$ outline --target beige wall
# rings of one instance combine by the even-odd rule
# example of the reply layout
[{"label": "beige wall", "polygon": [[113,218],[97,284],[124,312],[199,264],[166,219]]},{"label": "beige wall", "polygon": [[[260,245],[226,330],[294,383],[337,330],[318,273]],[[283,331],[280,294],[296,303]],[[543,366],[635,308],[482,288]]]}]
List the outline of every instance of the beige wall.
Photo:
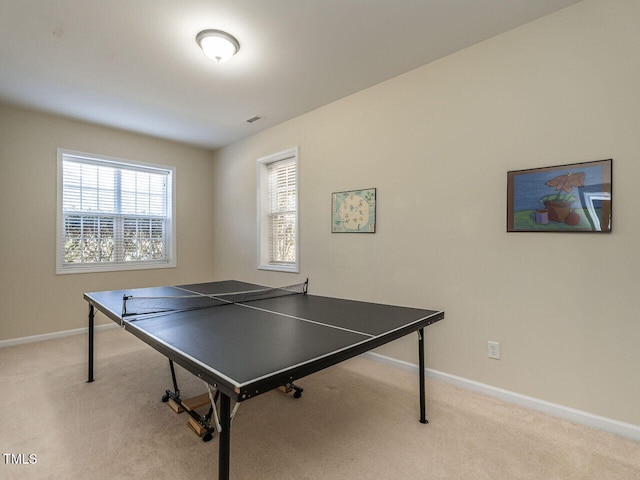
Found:
[{"label": "beige wall", "polygon": [[[67,330],[86,326],[87,305],[82,296],[83,292],[101,290],[210,280],[212,273],[212,221],[213,209],[211,152],[152,138],[0,105],[0,340],[10,339]],[[56,201],[57,147],[116,157],[176,166],[177,220],[177,268],[90,274],[55,275]]]},{"label": "beige wall", "polygon": [[[588,0],[290,121],[216,152],[214,179],[214,277],[282,284],[310,278],[310,292],[446,310],[446,320],[428,328],[427,365],[434,369],[640,426],[640,277],[638,180],[640,176],[640,52],[640,2],[633,0]],[[506,171],[601,159],[614,158],[614,217],[612,234],[556,234],[506,233]],[[301,274],[266,273],[256,269],[256,159],[296,145],[300,147]],[[370,187],[378,188],[377,231],[374,235],[330,234],[331,192]],[[416,364],[415,339],[411,336],[383,349],[383,353]],[[487,359],[487,340],[501,341],[503,360]]]}]

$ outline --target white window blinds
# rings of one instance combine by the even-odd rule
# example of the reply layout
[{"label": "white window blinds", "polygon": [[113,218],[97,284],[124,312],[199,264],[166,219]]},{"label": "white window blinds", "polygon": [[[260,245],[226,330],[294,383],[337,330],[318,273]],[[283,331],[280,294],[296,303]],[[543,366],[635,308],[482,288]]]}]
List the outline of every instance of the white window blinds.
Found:
[{"label": "white window blinds", "polygon": [[172,169],[117,162],[100,158],[90,158],[63,152],[58,158],[61,178],[61,201],[59,247],[59,272],[110,269],[120,266],[143,268],[153,266],[172,266]]},{"label": "white window blinds", "polygon": [[294,160],[288,159],[268,164],[269,188],[269,226],[268,241],[270,253],[270,262],[276,264],[294,264],[296,260],[296,219],[297,213],[296,164]]}]

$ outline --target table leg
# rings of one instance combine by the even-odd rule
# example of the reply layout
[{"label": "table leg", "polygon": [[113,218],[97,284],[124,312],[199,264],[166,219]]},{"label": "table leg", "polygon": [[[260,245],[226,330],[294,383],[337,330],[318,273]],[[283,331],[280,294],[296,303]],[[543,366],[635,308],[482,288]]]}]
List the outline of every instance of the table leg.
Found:
[{"label": "table leg", "polygon": [[180,392],[177,384],[177,380],[173,361],[170,358],[169,362],[173,385],[174,389],[173,391],[176,396],[176,397],[180,398]]},{"label": "table leg", "polygon": [[424,328],[420,328],[418,332],[419,340],[418,344],[419,362],[419,369],[420,391],[420,422],[424,424],[428,423],[426,416],[426,398],[425,375],[424,345]]},{"label": "table leg", "polygon": [[94,306],[91,304],[89,304],[88,327],[88,378],[87,383],[94,382],[93,372],[94,350]]},{"label": "table leg", "polygon": [[230,408],[230,400],[229,396],[221,392],[220,397],[220,418],[221,430],[219,438],[218,480],[229,480],[230,462],[230,429],[231,425]]}]

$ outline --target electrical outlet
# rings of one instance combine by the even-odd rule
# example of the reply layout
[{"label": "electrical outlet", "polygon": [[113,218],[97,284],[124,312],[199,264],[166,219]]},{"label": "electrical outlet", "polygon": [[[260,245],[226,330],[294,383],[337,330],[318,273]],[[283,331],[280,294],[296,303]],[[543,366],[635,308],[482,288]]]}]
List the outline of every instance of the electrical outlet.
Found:
[{"label": "electrical outlet", "polygon": [[494,359],[501,360],[500,343],[498,342],[492,341],[488,341],[488,357]]}]

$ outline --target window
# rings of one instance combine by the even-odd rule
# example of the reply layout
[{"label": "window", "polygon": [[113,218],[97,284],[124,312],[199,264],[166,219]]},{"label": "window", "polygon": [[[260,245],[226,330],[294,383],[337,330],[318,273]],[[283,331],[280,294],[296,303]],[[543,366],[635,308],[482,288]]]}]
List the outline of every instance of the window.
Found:
[{"label": "window", "polygon": [[58,148],[58,198],[57,273],[73,273],[133,269],[169,267],[175,266],[175,234],[173,226],[174,208],[174,168],[147,164],[66,150]]},{"label": "window", "polygon": [[299,256],[298,239],[298,194],[297,171],[298,152],[297,148],[293,148],[258,160],[258,247],[259,269],[298,272],[298,260]]}]

